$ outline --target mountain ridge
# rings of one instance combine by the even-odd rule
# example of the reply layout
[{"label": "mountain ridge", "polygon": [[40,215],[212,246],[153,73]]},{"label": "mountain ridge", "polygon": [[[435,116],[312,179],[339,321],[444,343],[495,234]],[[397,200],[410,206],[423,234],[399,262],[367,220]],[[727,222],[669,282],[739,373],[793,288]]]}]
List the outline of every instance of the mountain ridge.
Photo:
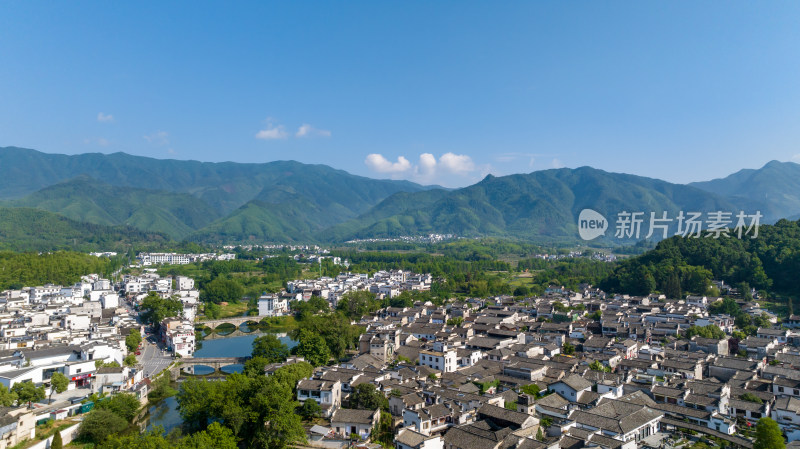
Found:
[{"label": "mountain ridge", "polygon": [[[800,173],[800,164],[773,161],[758,169],[743,169],[722,179],[686,184],[674,184],[658,179],[601,170],[589,167],[551,169],[504,176],[488,175],[475,184],[457,189],[446,189],[403,181],[379,180],[354,175],[320,164],[304,164],[294,161],[277,161],[260,164],[163,160],[118,153],[111,154],[53,155],[32,150],[0,147],[0,165],[7,175],[0,178],[0,198],[16,197],[0,205],[36,208],[62,214],[72,219],[104,225],[131,225],[139,229],[170,235],[174,239],[220,243],[256,241],[273,242],[338,242],[353,239],[445,233],[468,237],[484,236],[559,242],[577,242],[577,217],[582,209],[590,208],[608,217],[612,224],[618,212],[666,212],[674,218],[678,211],[764,211],[764,223],[800,213]],[[612,231],[599,239],[599,243],[613,243]],[[32,179],[14,183],[23,173],[33,173]],[[43,184],[48,185],[22,195],[26,191]]]}]

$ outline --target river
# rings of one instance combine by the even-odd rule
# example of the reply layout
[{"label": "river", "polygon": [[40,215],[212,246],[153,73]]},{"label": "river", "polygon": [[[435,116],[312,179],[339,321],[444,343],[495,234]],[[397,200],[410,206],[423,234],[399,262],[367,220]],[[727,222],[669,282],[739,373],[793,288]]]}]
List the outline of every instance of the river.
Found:
[{"label": "river", "polygon": [[[208,357],[235,357],[250,356],[252,349],[252,343],[258,336],[270,334],[266,332],[256,331],[244,336],[225,337],[202,341],[202,347],[194,352],[193,357],[199,358]],[[151,430],[154,426],[161,426],[167,432],[181,425],[182,421],[177,409],[177,402],[174,396],[162,400],[149,408],[145,421],[147,430]],[[294,347],[297,343],[285,334],[273,333],[290,348]],[[243,366],[238,364],[225,367],[224,372],[242,372]],[[209,367],[197,366],[194,374],[210,374],[213,370]]]}]

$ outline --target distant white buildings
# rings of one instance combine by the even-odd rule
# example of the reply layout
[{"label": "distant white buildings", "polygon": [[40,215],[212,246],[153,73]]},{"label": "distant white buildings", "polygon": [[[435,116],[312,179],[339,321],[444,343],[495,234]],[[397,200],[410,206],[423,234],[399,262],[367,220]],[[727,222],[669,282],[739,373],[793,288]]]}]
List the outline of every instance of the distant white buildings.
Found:
[{"label": "distant white buildings", "polygon": [[339,299],[345,294],[352,291],[369,291],[375,294],[379,299],[395,297],[404,291],[429,291],[434,279],[430,274],[418,274],[402,270],[393,270],[385,271],[377,271],[371,278],[367,274],[359,273],[341,273],[334,278],[328,277],[322,277],[318,279],[298,280],[287,282],[287,292],[297,300],[306,301],[313,296],[318,296],[328,300],[335,307]]},{"label": "distant white buildings", "polygon": [[170,264],[179,265],[210,260],[234,260],[236,255],[231,253],[221,254],[208,253],[204,254],[190,254],[168,253],[141,253],[136,256],[142,266],[147,266],[163,264]]}]

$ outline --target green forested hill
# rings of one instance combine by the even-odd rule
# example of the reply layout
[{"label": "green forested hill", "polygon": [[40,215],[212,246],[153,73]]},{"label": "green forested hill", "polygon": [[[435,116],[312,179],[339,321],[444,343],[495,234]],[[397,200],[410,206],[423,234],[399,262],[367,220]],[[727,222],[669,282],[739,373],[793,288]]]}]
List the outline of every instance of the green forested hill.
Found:
[{"label": "green forested hill", "polygon": [[[611,221],[621,211],[666,212],[674,218],[680,210],[695,211],[734,210],[737,206],[722,197],[693,187],[669,183],[654,179],[608,172],[587,167],[576,169],[559,169],[499,177],[489,176],[475,185],[447,192],[436,191],[396,194],[385,200],[368,213],[333,228],[327,234],[330,238],[343,239],[425,234],[430,232],[451,233],[463,236],[489,235],[528,239],[575,240],[577,236],[577,216],[583,208],[590,208],[602,213]],[[613,226],[608,234],[613,236]]]},{"label": "green forested hill", "polygon": [[[496,237],[547,243],[578,243],[577,218],[582,209],[593,209],[604,215],[610,225],[606,235],[591,243],[602,246],[630,243],[646,236],[649,211],[675,218],[678,212],[745,211],[749,214],[761,209],[765,223],[800,214],[800,164],[773,162],[758,170],[744,170],[721,180],[683,185],[632,175],[606,172],[588,167],[556,169],[498,177],[488,176],[477,184],[454,190],[426,187],[409,182],[369,179],[325,166],[282,161],[259,164],[219,163],[152,159],[119,153],[103,154],[59,155],[12,147],[0,148],[0,192],[1,206],[33,207],[58,213],[81,222],[109,225],[128,225],[140,230],[164,233],[171,238],[202,242],[338,242],[358,238],[417,236],[431,233],[452,234],[463,237]],[[638,238],[620,240],[613,237],[618,212],[644,212],[645,223]],[[62,222],[67,228],[54,235],[70,234],[75,223]]]},{"label": "green forested hill", "polygon": [[219,214],[200,199],[188,194],[111,186],[84,175],[74,179],[48,187],[11,203],[20,207],[28,207],[46,210],[57,213],[77,221],[106,225],[126,225],[145,231],[164,233],[175,239],[179,239],[213,221]]},{"label": "green forested hill", "polygon": [[761,225],[757,238],[687,238],[675,237],[659,242],[656,248],[642,255],[622,262],[612,275],[603,283],[603,287],[611,291],[635,294],[646,294],[655,290],[666,292],[671,276],[675,275],[683,292],[702,294],[711,279],[723,280],[731,286],[745,281],[752,288],[771,290],[793,295],[800,295],[800,285],[797,281],[797,275],[800,271],[800,221],[779,220],[775,225]]},{"label": "green forested hill", "polygon": [[[5,205],[31,206],[61,213],[71,218],[102,224],[129,224],[141,229],[165,232],[175,238],[186,236],[217,220],[213,226],[196,234],[214,240],[229,238],[240,241],[254,235],[267,241],[288,241],[308,238],[309,233],[358,216],[393,193],[425,190],[423,186],[405,181],[379,180],[354,175],[322,165],[304,164],[292,161],[279,161],[261,164],[225,163],[206,163],[194,161],[162,160],[128,155],[123,153],[66,155],[50,154],[13,147],[0,148],[0,165],[4,173],[0,180],[0,199],[13,200]],[[274,213],[271,206],[265,208],[261,204],[276,205],[288,212]],[[102,187],[87,178],[100,179],[111,186]],[[233,235],[234,229],[241,229],[241,233]]]},{"label": "green forested hill", "polygon": [[391,194],[401,191],[418,191],[426,188],[407,181],[378,180],[354,175],[323,165],[304,164],[293,161],[278,161],[258,164],[226,162],[220,163],[174,160],[162,160],[119,153],[109,154],[90,153],[75,155],[48,154],[33,150],[14,147],[0,147],[0,166],[5,174],[0,179],[0,199],[16,199],[83,174],[116,186],[151,189],[162,191],[188,193],[202,200],[223,215],[229,213],[277,186],[288,192],[294,192],[313,200],[338,202],[355,215],[364,212]]},{"label": "green forested hill", "polygon": [[152,232],[146,232],[126,226],[107,226],[78,222],[54,213],[30,208],[8,208],[0,207],[0,250],[27,251],[50,251],[60,249],[66,249],[82,251],[111,250],[124,250],[131,245],[139,247],[157,247],[170,241],[166,235]]},{"label": "green forested hill", "polygon": [[745,169],[721,179],[693,183],[689,185],[741,202],[750,204],[752,208],[759,209],[765,215],[765,220],[770,222],[796,215],[800,212],[800,163],[772,161],[759,169]]}]

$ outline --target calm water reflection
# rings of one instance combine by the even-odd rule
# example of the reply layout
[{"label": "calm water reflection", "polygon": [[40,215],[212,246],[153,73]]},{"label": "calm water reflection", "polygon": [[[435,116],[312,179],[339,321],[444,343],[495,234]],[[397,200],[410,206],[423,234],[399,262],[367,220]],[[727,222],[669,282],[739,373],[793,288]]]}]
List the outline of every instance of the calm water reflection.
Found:
[{"label": "calm water reflection", "polygon": [[[239,357],[250,356],[252,349],[252,342],[259,336],[268,334],[261,332],[254,332],[250,335],[215,339],[202,341],[202,348],[195,352],[194,357],[200,358],[205,357]],[[146,427],[149,431],[156,426],[162,426],[167,432],[181,425],[182,421],[177,409],[177,402],[175,397],[169,397],[150,407],[148,416],[146,420]],[[298,344],[285,334],[274,334],[291,349]],[[198,365],[195,369],[195,374],[201,375],[213,372],[212,368]],[[235,364],[222,369],[226,372],[242,372],[243,365]]]}]

